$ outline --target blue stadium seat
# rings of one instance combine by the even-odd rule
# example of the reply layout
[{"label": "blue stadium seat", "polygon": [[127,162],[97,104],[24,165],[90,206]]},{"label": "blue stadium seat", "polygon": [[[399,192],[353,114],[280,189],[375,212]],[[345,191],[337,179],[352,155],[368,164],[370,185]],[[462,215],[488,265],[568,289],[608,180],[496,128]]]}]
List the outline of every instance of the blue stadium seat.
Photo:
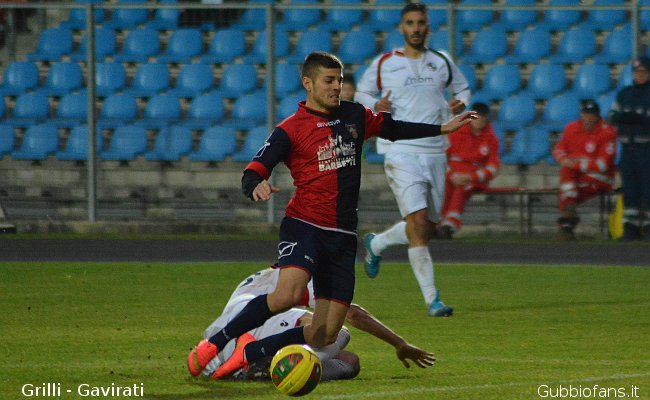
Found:
[{"label": "blue stadium seat", "polygon": [[482,88],[476,95],[491,100],[501,100],[515,92],[520,88],[521,78],[519,67],[514,65],[502,64],[497,64],[490,67],[485,75]]},{"label": "blue stadium seat", "polygon": [[[581,21],[581,10],[570,10],[552,9],[544,12],[544,17],[537,25],[538,28],[553,31],[559,31],[564,32]],[[549,0],[549,6],[582,6],[581,1],[579,0]]]},{"label": "blue stadium seat", "polygon": [[567,80],[563,65],[559,64],[539,64],[534,67],[528,80],[527,86],[524,92],[535,99],[542,99],[546,100],[565,89]]},{"label": "blue stadium seat", "polygon": [[[86,12],[85,8],[74,8],[70,10],[69,15],[67,20],[63,21],[59,24],[59,27],[74,30],[86,29]],[[106,11],[105,9],[97,7],[94,11],[94,20],[95,24],[102,24],[105,19]],[[98,5],[104,3],[104,0],[74,0],[74,4],[94,4]]]},{"label": "blue stadium seat", "polygon": [[287,62],[294,64],[302,64],[307,55],[314,51],[320,50],[328,52],[332,52],[332,41],[329,34],[325,35],[321,32],[317,31],[305,31],[299,38],[293,53],[287,57]]},{"label": "blue stadium seat", "polygon": [[26,93],[18,96],[12,111],[11,117],[6,118],[3,123],[16,127],[25,127],[40,123],[45,121],[49,114],[49,105],[48,98],[42,94],[34,93]]},{"label": "blue stadium seat", "polygon": [[[374,47],[375,41],[374,33],[367,31],[350,31],[345,34],[339,45],[338,55],[343,63],[346,65],[351,64],[364,64],[366,60],[376,56],[377,50],[375,46]],[[363,43],[366,45],[360,46],[359,44]]]},{"label": "blue stadium seat", "polygon": [[[611,30],[618,24],[622,23],[626,18],[626,9],[622,9],[620,10],[589,10],[585,23],[593,29],[596,30]],[[625,0],[594,0],[593,5],[596,6],[619,6],[625,8],[625,4]]]},{"label": "blue stadium seat", "polygon": [[590,30],[582,28],[573,28],[564,34],[560,40],[557,52],[548,59],[553,63],[583,63],[585,59],[589,58],[595,53],[596,47],[596,41],[594,32]]},{"label": "blue stadium seat", "polygon": [[193,143],[192,132],[190,128],[178,126],[169,126],[160,130],[156,136],[152,150],[145,153],[145,159],[151,161],[178,161],[183,156],[187,155],[191,152]]},{"label": "blue stadium seat", "polygon": [[214,89],[214,78],[211,66],[207,64],[188,64],[182,67],[177,77],[175,87],[166,92],[167,94],[185,98],[191,98],[202,94]]},{"label": "blue stadium seat", "polygon": [[276,98],[283,98],[301,89],[300,70],[295,64],[277,64],[275,67],[275,77],[274,81],[275,85],[275,94]]},{"label": "blue stadium seat", "polygon": [[595,63],[610,64],[627,64],[632,57],[632,41],[631,28],[630,24],[626,24],[623,28],[611,31],[606,37],[603,48],[594,58]]},{"label": "blue stadium seat", "polygon": [[[158,8],[155,12],[153,18],[145,23],[145,27],[157,30],[175,30],[178,26],[180,15],[180,9],[176,8]],[[178,0],[159,0],[158,4],[177,4]]]},{"label": "blue stadium seat", "polygon": [[517,40],[512,54],[505,57],[505,62],[510,64],[523,63],[532,63],[537,64],[541,59],[549,56],[551,52],[552,46],[551,36],[549,31],[541,29],[535,29],[521,32]]},{"label": "blue stadium seat", "polygon": [[544,110],[541,123],[537,125],[543,128],[552,131],[562,131],[567,123],[577,119],[579,117],[580,103],[578,98],[572,93],[568,92],[554,97],[547,102]]},{"label": "blue stadium seat", "polygon": [[16,96],[34,89],[39,85],[39,73],[38,68],[35,63],[23,61],[12,61],[7,67],[4,72],[2,85],[0,85],[0,96]]},{"label": "blue stadium seat", "polygon": [[25,133],[21,144],[19,148],[10,153],[13,160],[43,160],[56,151],[58,147],[59,141],[58,131],[56,127],[46,124],[32,125],[28,127]]},{"label": "blue stadium seat", "polygon": [[511,145],[510,151],[501,158],[502,162],[507,165],[533,165],[549,156],[550,152],[550,142],[549,133],[547,130],[535,127],[531,127],[517,132]]},{"label": "blue stadium seat", "polygon": [[611,91],[603,94],[599,96],[596,100],[599,105],[601,117],[605,118],[610,110],[616,98],[617,93],[616,89]]},{"label": "blue stadium seat", "polygon": [[489,28],[483,31],[479,31],[476,35],[467,54],[462,57],[463,63],[476,64],[487,64],[494,63],[496,59],[505,55],[508,48],[508,44],[506,32],[504,30],[497,28]]},{"label": "blue stadium seat", "polygon": [[245,55],[246,45],[244,31],[232,29],[222,29],[215,33],[210,43],[207,53],[200,58],[201,63],[223,63],[225,64],[232,63],[235,58]]},{"label": "blue stadium seat", "polygon": [[117,127],[110,138],[108,148],[104,151],[100,151],[99,156],[102,160],[109,161],[132,161],[138,156],[144,154],[147,149],[147,133],[145,128],[131,125]]},{"label": "blue stadium seat", "polygon": [[536,116],[535,101],[529,96],[520,94],[506,98],[501,104],[498,112],[497,121],[504,131],[518,131],[531,124],[535,121]]},{"label": "blue stadium seat", "polygon": [[241,162],[249,162],[261,148],[269,136],[270,132],[266,126],[258,126],[249,130],[246,136],[241,150],[233,154],[233,160]]},{"label": "blue stadium seat", "polygon": [[56,117],[48,120],[48,123],[60,128],[71,128],[85,122],[87,118],[88,102],[87,95],[78,93],[64,95],[59,102],[56,113]]},{"label": "blue stadium seat", "polygon": [[299,102],[305,100],[305,94],[296,94],[291,96],[283,98],[276,109],[276,118],[278,122],[283,120],[293,114],[297,111]]},{"label": "blue stadium seat", "polygon": [[[102,62],[107,57],[112,56],[115,52],[117,43],[115,31],[101,27],[95,29],[95,62]],[[70,54],[70,60],[74,62],[85,62],[87,59],[87,52],[88,38],[86,33],[82,39],[80,46],[78,50]]]},{"label": "blue stadium seat", "polygon": [[230,64],[225,68],[219,84],[219,91],[224,97],[231,98],[235,98],[247,93],[251,92],[257,88],[257,72],[255,66],[247,64]]},{"label": "blue stadium seat", "polygon": [[[430,0],[426,2],[428,9],[429,24],[432,30],[438,30],[442,26],[447,25],[448,17],[446,9],[437,9],[433,7],[438,6],[447,6],[448,1],[440,0]],[[459,33],[461,31],[456,31]]]},{"label": "blue stadium seat", "polygon": [[[443,50],[449,52],[450,47],[448,30],[439,30],[432,33],[429,36],[428,44],[430,48],[437,50]],[[459,56],[463,54],[463,41],[462,34],[457,30],[455,40],[455,56]],[[404,46],[403,45],[403,38],[402,41],[400,47]]]},{"label": "blue stadium seat", "polygon": [[611,88],[611,77],[608,65],[596,64],[582,64],[577,70],[573,81],[572,90],[579,99],[594,99]]},{"label": "blue stadium seat", "polygon": [[376,140],[372,140],[365,143],[365,157],[369,164],[384,164],[384,154],[377,154],[376,144]]},{"label": "blue stadium seat", "polygon": [[[267,55],[267,36],[266,32],[260,32],[253,44],[253,47],[249,55],[243,56],[244,63],[251,64],[265,64]],[[289,45],[290,43],[288,33],[283,30],[276,30],[274,36],[275,36],[274,55],[277,58],[282,58],[287,56],[289,52]]]},{"label": "blue stadium seat", "polygon": [[[457,28],[461,31],[474,31],[479,29],[482,27],[490,24],[494,17],[494,11],[490,10],[485,10],[469,9],[467,10],[459,10],[457,14]],[[458,4],[462,6],[487,6],[492,5],[492,0],[463,0]]]},{"label": "blue stadium seat", "polygon": [[143,118],[136,121],[134,125],[144,127],[148,129],[160,129],[176,122],[181,118],[181,105],[177,96],[163,95],[157,95],[150,98],[149,99],[146,105]]},{"label": "blue stadium seat", "polygon": [[626,86],[632,85],[633,83],[632,72],[632,68],[630,63],[623,68],[618,77],[617,82],[616,89],[619,90]]},{"label": "blue stadium seat", "polygon": [[170,88],[169,70],[167,64],[157,63],[149,63],[147,64],[141,64],[138,68],[131,86],[123,91],[126,94],[136,97],[150,97],[165,91]]},{"label": "blue stadium seat", "polygon": [[458,65],[458,67],[461,71],[465,77],[467,81],[472,92],[476,91],[477,85],[477,80],[476,75],[475,68],[469,65],[461,64],[462,65]]},{"label": "blue stadium seat", "polygon": [[[113,10],[111,19],[104,22],[103,26],[107,28],[121,30],[129,30],[134,29],[147,21],[149,14],[149,10],[144,8],[141,9],[137,8],[118,8]],[[124,5],[135,4],[146,4],[149,0],[118,0],[118,4]]]},{"label": "blue stadium seat", "polygon": [[5,100],[0,98],[0,118],[4,118],[5,116],[6,109]]},{"label": "blue stadium seat", "polygon": [[250,94],[243,95],[236,99],[233,108],[231,119],[224,122],[224,126],[232,127],[236,129],[246,130],[265,122],[267,117],[267,104],[265,95],[262,93],[252,93]]},{"label": "blue stadium seat", "polygon": [[150,57],[154,56],[159,53],[160,47],[160,39],[157,31],[147,28],[139,28],[129,32],[125,39],[122,51],[114,55],[114,60],[118,62],[132,62],[143,63],[148,61]]},{"label": "blue stadium seat", "polygon": [[[266,27],[266,11],[263,9],[245,9],[238,21],[231,25],[231,29],[254,31],[264,31]],[[247,4],[273,4],[273,0],[249,0]]]},{"label": "blue stadium seat", "polygon": [[404,39],[402,34],[398,30],[394,30],[387,35],[384,39],[382,45],[382,52],[388,52],[394,50],[392,49],[400,48],[404,47]]},{"label": "blue stadium seat", "polygon": [[27,55],[27,61],[60,61],[63,55],[68,55],[73,50],[73,41],[72,30],[65,28],[49,28],[42,31],[39,36],[37,47],[35,51]]},{"label": "blue stadium seat", "polygon": [[157,56],[157,62],[168,63],[183,63],[190,64],[192,58],[197,56],[203,51],[203,43],[202,34],[199,30],[189,28],[187,29],[180,29],[173,31],[167,42],[167,46],[165,52]]},{"label": "blue stadium seat", "polygon": [[0,160],[7,154],[11,153],[15,148],[16,139],[15,136],[14,129],[12,126],[4,124],[0,124]]},{"label": "blue stadium seat", "polygon": [[80,65],[76,63],[66,62],[59,62],[51,65],[46,77],[45,83],[41,88],[37,89],[37,92],[46,96],[60,96],[81,89],[83,82],[83,74]]},{"label": "blue stadium seat", "polygon": [[178,124],[192,129],[205,129],[218,123],[224,118],[224,110],[223,97],[217,92],[211,92],[195,97],[191,102],[186,119]]},{"label": "blue stadium seat", "polygon": [[502,28],[507,31],[523,31],[527,26],[536,22],[537,18],[537,11],[535,10],[536,0],[505,0],[505,6],[531,6],[530,10],[516,9],[508,9],[501,11],[500,18],[496,23]]},{"label": "blue stadium seat", "polygon": [[105,97],[122,90],[126,84],[126,72],[123,64],[116,62],[110,62],[108,63],[100,63],[96,64],[95,73],[95,80],[96,84],[95,89],[96,95],[100,97]]},{"label": "blue stadium seat", "polygon": [[129,124],[137,117],[137,105],[135,97],[125,94],[114,94],[105,98],[101,108],[99,117],[97,123],[98,129],[112,129]]},{"label": "blue stadium seat", "polygon": [[189,154],[188,159],[191,161],[198,161],[215,162],[222,161],[228,156],[232,155],[236,149],[236,130],[219,126],[206,129],[201,136],[197,150]]},{"label": "blue stadium seat", "polygon": [[[641,30],[646,30],[650,29],[650,10],[641,10],[639,14],[639,26]],[[639,0],[639,5],[646,7],[650,6],[650,0]]]},{"label": "blue stadium seat", "polygon": [[[396,30],[401,18],[400,13],[400,6],[403,7],[403,3],[397,0],[376,0],[375,5],[388,6],[393,5],[399,7],[394,9],[374,9],[369,11],[368,18],[365,24],[366,29],[377,32],[391,32]],[[430,19],[430,24],[432,24]]]},{"label": "blue stadium seat", "polygon": [[[337,8],[326,10],[325,21],[318,27],[330,32],[347,32],[351,30],[353,26],[360,24],[363,19],[363,10],[358,8],[354,9],[338,9]],[[332,0],[331,5],[358,5],[363,2],[360,0]]]},{"label": "blue stadium seat", "polygon": [[499,155],[502,157],[505,151],[505,131],[498,122],[499,121],[492,121],[491,124],[493,131],[497,137],[499,145]]},{"label": "blue stadium seat", "polygon": [[284,16],[282,22],[285,27],[289,30],[296,31],[306,31],[311,26],[319,22],[321,18],[320,13],[320,3],[316,0],[292,0],[289,5],[313,5],[315,8],[298,8],[286,9],[284,12]]},{"label": "blue stadium seat", "polygon": [[[78,125],[72,129],[67,139],[63,150],[57,151],[54,156],[59,160],[66,161],[86,161],[88,158],[88,125]],[[100,133],[96,131],[96,152],[100,152],[102,148],[103,139]]]}]

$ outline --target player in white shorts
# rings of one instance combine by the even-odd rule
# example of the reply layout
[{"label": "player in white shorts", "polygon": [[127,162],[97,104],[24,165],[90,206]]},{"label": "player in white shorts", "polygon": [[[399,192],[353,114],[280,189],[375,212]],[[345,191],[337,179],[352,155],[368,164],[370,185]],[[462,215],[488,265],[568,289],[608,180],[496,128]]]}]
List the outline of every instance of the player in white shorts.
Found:
[{"label": "player in white shorts", "polygon": [[[353,326],[365,331],[387,342],[395,347],[398,358],[408,367],[408,358],[421,368],[433,365],[435,358],[432,354],[410,344],[358,305],[352,304],[346,320]],[[240,312],[249,301],[260,295],[272,292],[275,288],[279,274],[279,269],[269,267],[250,276],[240,283],[230,298],[222,313],[204,332],[204,337],[209,337],[221,329]],[[332,344],[323,348],[315,349],[323,365],[323,380],[344,379],[353,379],[359,372],[360,368],[358,355],[344,350],[350,339],[349,331],[344,327],[339,333],[337,340]],[[213,379],[219,379],[232,375],[237,378],[268,378],[268,367],[272,354],[250,365],[246,371],[240,370],[224,372],[221,368],[234,352],[237,341],[231,340],[225,348],[209,362],[202,374]],[[312,313],[305,308],[296,307],[272,317],[261,326],[248,332],[255,341],[310,322]],[[315,305],[312,282],[310,281],[300,306],[311,307]]]},{"label": "player in white shorts", "polygon": [[[470,92],[467,80],[447,53],[426,48],[426,43],[429,27],[426,6],[420,3],[409,3],[402,9],[399,30],[404,35],[405,46],[376,57],[369,66],[358,83],[355,97],[356,101],[376,111],[389,111],[395,119],[415,122],[441,124],[450,119],[453,115],[461,112],[469,104]],[[430,316],[450,316],[454,310],[440,301],[440,294],[434,283],[433,263],[428,247],[428,242],[435,234],[444,198],[446,163],[445,151],[448,145],[446,137],[438,137],[390,142],[380,139],[376,140],[378,153],[385,155],[384,167],[388,181],[396,199],[403,220],[382,233],[376,234],[372,233],[363,238],[367,253],[365,267],[367,275],[372,278],[378,274],[382,251],[392,245],[407,244],[409,260],[424,297]],[[453,99],[448,103],[446,99],[447,92]]]}]

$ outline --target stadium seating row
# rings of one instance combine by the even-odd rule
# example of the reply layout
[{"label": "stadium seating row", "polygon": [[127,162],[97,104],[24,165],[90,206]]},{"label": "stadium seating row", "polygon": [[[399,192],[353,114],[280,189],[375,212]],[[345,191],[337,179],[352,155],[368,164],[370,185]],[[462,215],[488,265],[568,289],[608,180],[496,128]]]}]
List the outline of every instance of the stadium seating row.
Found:
[{"label": "stadium seating row", "polygon": [[[189,127],[175,125],[162,128],[156,135],[152,148],[148,151],[148,135],[145,127],[136,125],[127,125],[116,128],[110,137],[109,142],[105,149],[103,136],[98,133],[96,150],[100,159],[106,161],[132,161],[141,156],[150,161],[177,161],[186,156],[191,161],[220,162],[230,155],[234,161],[249,162],[269,134],[266,126],[257,126],[249,130],[243,143],[241,149],[237,150],[236,129],[220,126],[209,127],[202,133],[196,150],[193,150],[193,133]],[[88,156],[88,125],[76,125],[65,140],[65,145],[60,148],[59,144],[61,140],[56,126],[49,124],[32,125],[27,128],[20,145],[16,149],[16,138],[13,127],[3,123],[0,127],[0,158],[8,154],[15,160],[41,161],[53,156],[62,161],[86,161]]]}]

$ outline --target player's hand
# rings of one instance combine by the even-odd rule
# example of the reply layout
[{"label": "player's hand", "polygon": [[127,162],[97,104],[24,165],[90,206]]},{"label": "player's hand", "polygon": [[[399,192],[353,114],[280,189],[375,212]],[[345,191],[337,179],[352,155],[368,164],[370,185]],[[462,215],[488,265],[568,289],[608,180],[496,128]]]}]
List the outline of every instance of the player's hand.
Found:
[{"label": "player's hand", "polygon": [[560,163],[561,166],[564,167],[571,169],[575,166],[575,162],[576,163],[574,159],[566,157],[567,158],[562,159],[562,160]]},{"label": "player's hand", "polygon": [[252,195],[254,201],[268,201],[272,193],[276,193],[280,191],[280,189],[271,185],[267,180],[264,180],[258,184],[253,191]]},{"label": "player's hand", "polygon": [[470,174],[462,173],[453,173],[450,177],[450,179],[453,184],[457,186],[464,186],[469,184],[473,181]]},{"label": "player's hand", "polygon": [[390,89],[385,96],[375,103],[375,111],[380,112],[391,112],[392,107],[392,103],[389,99],[390,96],[392,91]]},{"label": "player's hand", "polygon": [[409,359],[414,362],[417,366],[421,368],[425,368],[433,365],[436,360],[433,354],[414,346],[407,343],[405,343],[400,346],[396,348],[396,352],[397,356],[402,362],[406,368],[410,368],[408,361]]},{"label": "player's hand", "polygon": [[460,113],[465,110],[466,106],[463,102],[457,99],[454,99],[450,100],[449,105],[451,112],[455,115]]},{"label": "player's hand", "polygon": [[470,111],[457,116],[441,126],[441,134],[447,134],[451,133],[455,131],[461,127],[471,122],[471,120],[477,119],[477,115],[475,111]]}]

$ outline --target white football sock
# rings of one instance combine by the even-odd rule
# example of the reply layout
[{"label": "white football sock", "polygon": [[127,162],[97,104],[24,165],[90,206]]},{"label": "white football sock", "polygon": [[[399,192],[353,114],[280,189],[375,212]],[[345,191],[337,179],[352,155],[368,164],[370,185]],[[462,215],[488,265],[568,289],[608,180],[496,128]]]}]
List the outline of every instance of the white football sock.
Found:
[{"label": "white football sock", "polygon": [[428,247],[424,246],[414,247],[408,249],[408,256],[411,266],[422,292],[427,306],[435,299],[436,291],[434,283],[434,272],[432,259]]},{"label": "white football sock", "polygon": [[382,233],[376,235],[371,242],[371,249],[375,255],[380,255],[388,247],[396,245],[405,245],[409,243],[406,233],[406,221],[401,221]]},{"label": "white football sock", "polygon": [[350,340],[350,334],[346,327],[342,327],[339,333],[335,342],[323,347],[313,349],[321,361],[322,361],[334,358],[338,353],[346,347]]}]

